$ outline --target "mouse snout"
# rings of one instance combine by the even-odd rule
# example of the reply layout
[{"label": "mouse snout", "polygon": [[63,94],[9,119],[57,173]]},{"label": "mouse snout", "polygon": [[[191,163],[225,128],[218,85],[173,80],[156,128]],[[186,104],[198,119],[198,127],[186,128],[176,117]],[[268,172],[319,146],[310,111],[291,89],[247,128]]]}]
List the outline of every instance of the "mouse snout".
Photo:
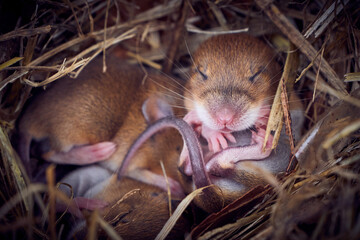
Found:
[{"label": "mouse snout", "polygon": [[220,125],[225,126],[226,126],[232,123],[235,117],[235,112],[234,110],[230,108],[225,107],[220,109],[215,113],[216,122],[217,121]]}]

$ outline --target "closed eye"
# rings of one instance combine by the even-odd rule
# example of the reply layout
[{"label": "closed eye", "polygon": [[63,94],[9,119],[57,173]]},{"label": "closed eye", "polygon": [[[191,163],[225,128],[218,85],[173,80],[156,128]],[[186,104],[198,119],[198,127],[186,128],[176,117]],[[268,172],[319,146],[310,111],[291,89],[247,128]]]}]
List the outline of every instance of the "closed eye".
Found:
[{"label": "closed eye", "polygon": [[254,75],[249,78],[250,83],[251,82],[254,82],[255,78],[258,78],[256,77],[264,71],[264,69],[260,69],[259,71],[254,74]]},{"label": "closed eye", "polygon": [[204,81],[208,79],[208,76],[204,73],[198,69],[197,71],[199,72],[202,77]]}]

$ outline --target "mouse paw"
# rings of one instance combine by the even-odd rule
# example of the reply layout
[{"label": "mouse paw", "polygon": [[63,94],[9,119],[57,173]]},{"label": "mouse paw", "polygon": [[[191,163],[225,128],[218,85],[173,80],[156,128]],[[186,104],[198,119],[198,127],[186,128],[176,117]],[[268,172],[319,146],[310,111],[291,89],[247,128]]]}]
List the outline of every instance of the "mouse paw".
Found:
[{"label": "mouse paw", "polygon": [[183,120],[187,122],[190,126],[195,127],[193,126],[201,125],[202,123],[199,117],[197,116],[196,111],[193,110],[189,112],[184,116]]},{"label": "mouse paw", "polygon": [[116,148],[116,144],[112,142],[101,142],[96,144],[83,146],[76,146],[71,149],[67,152],[63,152],[57,153],[50,157],[50,161],[58,163],[67,164],[84,165],[102,161],[107,159],[115,152]]},{"label": "mouse paw", "polygon": [[236,143],[236,140],[234,136],[230,133],[225,133],[215,130],[209,128],[203,125],[202,130],[202,135],[207,141],[208,142],[209,150],[215,153],[227,148],[228,144],[227,140]]},{"label": "mouse paw", "polygon": [[56,211],[59,212],[69,211],[70,213],[80,219],[84,218],[82,213],[81,211],[82,209],[86,209],[91,211],[97,209],[102,209],[108,206],[108,203],[102,200],[98,199],[92,199],[81,197],[75,197],[74,199],[70,200],[70,205],[68,205],[62,202],[57,202],[56,205]]},{"label": "mouse paw", "polygon": [[156,186],[166,191],[170,189],[172,195],[176,197],[182,198],[185,197],[182,187],[179,182],[170,177],[165,178],[164,176],[150,171],[145,169],[137,169],[128,174],[130,175],[129,176],[133,178],[142,182]]},{"label": "mouse paw", "polygon": [[[252,132],[252,143],[257,145],[258,144],[262,147],[265,140],[266,130],[263,128],[258,128],[258,131],[256,132]],[[270,134],[267,141],[265,148],[266,149],[271,149],[273,141],[273,136]]]},{"label": "mouse paw", "polygon": [[193,174],[192,167],[190,162],[189,153],[187,148],[185,144],[184,145],[179,158],[179,165],[180,171],[186,175],[191,176]]},{"label": "mouse paw", "polygon": [[270,108],[268,107],[263,107],[260,109],[259,116],[260,116],[256,121],[255,127],[256,125],[257,129],[259,127],[263,127],[264,125],[266,129],[266,127],[269,119],[270,112]]}]

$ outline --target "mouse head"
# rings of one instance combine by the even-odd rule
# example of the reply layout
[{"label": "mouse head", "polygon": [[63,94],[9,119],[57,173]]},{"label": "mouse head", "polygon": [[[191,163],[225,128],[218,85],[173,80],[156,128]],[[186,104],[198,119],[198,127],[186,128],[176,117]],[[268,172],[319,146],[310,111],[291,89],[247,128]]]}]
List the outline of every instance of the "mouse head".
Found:
[{"label": "mouse head", "polygon": [[197,111],[198,115],[205,125],[213,129],[218,130],[225,128],[231,131],[243,130],[252,126],[259,114],[261,108],[268,107],[276,90],[277,83],[281,75],[279,67],[275,60],[275,55],[271,48],[258,39],[244,34],[232,34],[230,35],[221,35],[213,37],[202,43],[194,55],[194,63],[190,79],[188,84],[193,98],[192,108]]}]

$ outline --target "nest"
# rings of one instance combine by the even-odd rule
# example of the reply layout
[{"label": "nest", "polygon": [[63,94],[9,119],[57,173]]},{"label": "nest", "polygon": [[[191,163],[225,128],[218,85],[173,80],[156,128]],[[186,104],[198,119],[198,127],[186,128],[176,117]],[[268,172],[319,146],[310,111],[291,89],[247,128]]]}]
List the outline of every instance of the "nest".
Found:
[{"label": "nest", "polygon": [[[284,72],[296,73],[296,88],[305,107],[306,121],[301,142],[292,150],[298,161],[295,167],[277,178],[267,176],[268,186],[254,188],[218,213],[211,215],[192,228],[191,237],[196,239],[360,239],[360,192],[359,177],[360,161],[359,146],[360,110],[359,69],[360,9],[356,1],[343,0],[319,1],[216,1],[116,1],[111,0],[75,1],[55,1],[40,0],[0,3],[0,14],[3,25],[0,30],[0,63],[1,119],[0,146],[1,150],[0,173],[1,179],[0,235],[13,238],[46,239],[62,235],[55,231],[56,220],[51,212],[52,199],[45,203],[37,194],[48,191],[50,197],[54,182],[46,185],[28,183],[21,164],[9,140],[14,129],[15,121],[29,96],[39,87],[43,87],[67,74],[75,78],[91,60],[101,53],[106,54],[114,48],[120,48],[124,58],[131,59],[161,71],[179,75],[187,70],[190,62],[189,52],[193,51],[203,39],[213,34],[243,32],[265,39],[279,52],[279,58],[287,68]],[[43,208],[50,202],[50,215],[45,214],[45,219],[35,219],[31,205],[35,202]],[[295,51],[298,55],[298,63],[284,64]],[[109,238],[119,239],[110,228]],[[102,221],[100,225],[106,230],[110,227]]]}]

